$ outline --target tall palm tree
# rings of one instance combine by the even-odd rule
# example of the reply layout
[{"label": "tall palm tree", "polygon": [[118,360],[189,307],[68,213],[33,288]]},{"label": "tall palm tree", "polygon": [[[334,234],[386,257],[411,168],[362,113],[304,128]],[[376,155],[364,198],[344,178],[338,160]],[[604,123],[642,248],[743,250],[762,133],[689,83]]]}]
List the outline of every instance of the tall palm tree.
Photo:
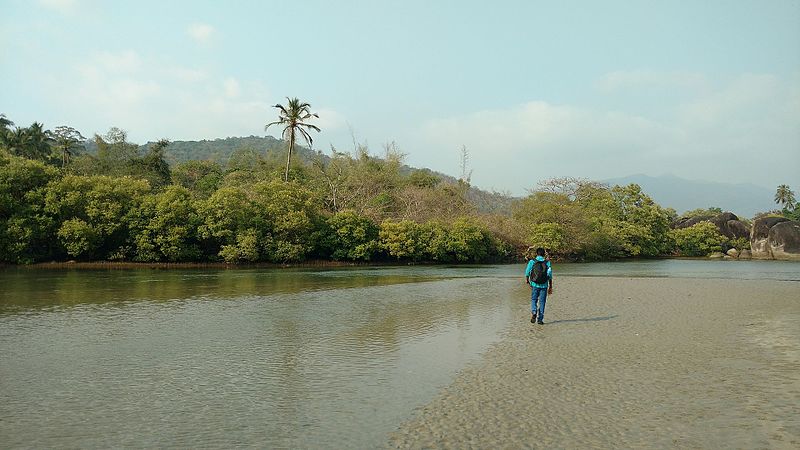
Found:
[{"label": "tall palm tree", "polygon": [[51,144],[53,141],[49,131],[44,130],[42,123],[35,122],[27,128],[17,127],[12,130],[6,131],[3,141],[3,145],[7,148],[9,152],[15,155],[37,160],[47,161],[52,151]]},{"label": "tall palm tree", "polygon": [[12,132],[11,126],[15,124],[4,115],[6,114],[0,114],[0,147],[8,147],[10,136]]},{"label": "tall palm tree", "polygon": [[51,144],[54,142],[49,131],[44,129],[43,124],[35,122],[25,130],[25,140],[24,150],[22,156],[32,159],[47,161],[52,152]]},{"label": "tall palm tree", "polygon": [[0,131],[4,131],[15,124],[5,116],[5,114],[0,113]]},{"label": "tall palm tree", "polygon": [[307,130],[314,130],[318,132],[321,130],[316,126],[305,122],[312,118],[318,118],[318,115],[310,112],[310,105],[307,103],[301,103],[298,98],[287,98],[288,104],[285,106],[278,104],[273,106],[279,110],[279,120],[265,125],[265,132],[271,125],[283,125],[284,127],[282,135],[283,139],[288,141],[288,151],[287,162],[285,172],[285,181],[288,181],[289,168],[297,134],[303,137],[309,147],[313,144],[313,140]]},{"label": "tall palm tree", "polygon": [[793,209],[795,204],[795,197],[793,192],[788,185],[782,184],[777,187],[776,193],[774,199],[775,203],[783,205],[786,209]]}]

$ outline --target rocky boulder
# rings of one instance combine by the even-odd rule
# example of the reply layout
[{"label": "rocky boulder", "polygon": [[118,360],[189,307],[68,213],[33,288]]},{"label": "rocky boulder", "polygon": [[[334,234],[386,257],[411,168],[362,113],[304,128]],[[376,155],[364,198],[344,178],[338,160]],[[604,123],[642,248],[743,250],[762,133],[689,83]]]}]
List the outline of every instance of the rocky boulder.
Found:
[{"label": "rocky boulder", "polygon": [[750,236],[751,249],[753,258],[758,259],[772,259],[771,246],[769,242],[769,235],[771,228],[778,224],[790,221],[783,217],[763,217],[755,220],[753,226]]},{"label": "rocky boulder", "polygon": [[751,250],[747,249],[743,249],[740,254],[739,257],[740,260],[747,260],[752,259],[752,254]]},{"label": "rocky boulder", "polygon": [[746,238],[750,238],[750,230],[736,215],[730,212],[724,212],[714,216],[700,216],[680,219],[672,224],[672,229],[680,229],[690,227],[704,221],[710,222],[716,225],[720,233],[729,239]]},{"label": "rocky boulder", "polygon": [[727,255],[733,258],[738,258],[740,254],[738,250],[736,248],[732,248],[728,250],[727,249],[726,255]]},{"label": "rocky boulder", "polygon": [[690,227],[704,221],[709,221],[713,216],[696,216],[698,217],[684,218],[679,219],[671,224],[671,228],[676,229],[681,229]]},{"label": "rocky boulder", "polygon": [[716,225],[722,235],[729,239],[741,238],[750,236],[750,231],[746,225],[742,222],[739,219],[736,215],[730,212],[724,212],[708,220]]},{"label": "rocky boulder", "polygon": [[750,235],[750,230],[747,225],[743,222],[739,220],[729,220],[725,225],[723,234],[725,234],[732,238],[745,238],[749,239]]},{"label": "rocky boulder", "polygon": [[739,220],[738,216],[731,212],[724,212],[715,216],[712,220],[712,222],[717,221],[721,223],[724,223],[731,220]]},{"label": "rocky boulder", "polygon": [[792,260],[800,261],[800,221],[783,221],[770,228],[768,237],[768,241],[773,259]]}]

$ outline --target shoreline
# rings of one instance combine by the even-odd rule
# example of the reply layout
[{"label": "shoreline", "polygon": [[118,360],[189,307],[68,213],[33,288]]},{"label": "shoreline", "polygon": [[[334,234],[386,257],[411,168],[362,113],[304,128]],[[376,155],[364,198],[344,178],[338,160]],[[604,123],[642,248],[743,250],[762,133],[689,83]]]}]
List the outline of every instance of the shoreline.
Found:
[{"label": "shoreline", "polygon": [[17,264],[0,264],[0,269],[7,268],[38,269],[171,269],[190,269],[194,268],[201,269],[205,268],[220,269],[272,268],[336,267],[350,267],[373,266],[380,267],[387,266],[408,265],[403,263],[360,262],[316,260],[311,260],[300,263],[265,263],[233,264],[218,262],[142,262],[110,261],[90,261],[82,262],[74,261],[56,262],[43,262],[25,265]]},{"label": "shoreline", "polygon": [[393,448],[522,448],[800,448],[800,350],[800,286],[797,282],[646,278],[597,278],[561,277],[554,294],[548,300],[544,327],[530,324],[524,288],[515,293],[514,306],[519,309],[518,320],[508,326],[503,339],[486,351],[479,361],[462,370],[450,385],[389,435],[387,445]]},{"label": "shoreline", "polygon": [[[143,268],[154,269],[201,269],[205,268],[220,269],[273,268],[351,267],[432,266],[461,266],[465,267],[478,266],[524,264],[525,260],[488,263],[421,262],[385,261],[343,261],[321,260],[309,260],[304,262],[288,263],[270,263],[266,262],[252,263],[196,262],[144,262],[122,261],[59,261],[41,262],[30,264],[20,264],[0,263],[0,269],[12,268],[33,269],[139,269]],[[782,261],[771,259],[725,259],[702,257],[692,257],[664,256],[665,257],[619,259],[587,262],[577,261],[556,261],[560,264],[585,264],[672,260],[685,261],[743,262]]]}]

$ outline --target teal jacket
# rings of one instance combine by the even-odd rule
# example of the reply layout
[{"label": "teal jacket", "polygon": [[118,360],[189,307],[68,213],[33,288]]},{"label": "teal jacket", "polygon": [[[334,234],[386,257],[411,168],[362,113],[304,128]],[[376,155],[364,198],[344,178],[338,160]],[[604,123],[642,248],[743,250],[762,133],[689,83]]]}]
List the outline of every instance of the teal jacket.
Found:
[{"label": "teal jacket", "polygon": [[[531,274],[535,261],[545,261],[545,258],[537,255],[535,259],[529,260],[525,272],[525,276],[529,279],[531,287],[543,288],[547,288],[549,283],[540,284],[534,283],[531,278]],[[552,279],[552,270],[550,261],[546,261],[548,281]]]}]

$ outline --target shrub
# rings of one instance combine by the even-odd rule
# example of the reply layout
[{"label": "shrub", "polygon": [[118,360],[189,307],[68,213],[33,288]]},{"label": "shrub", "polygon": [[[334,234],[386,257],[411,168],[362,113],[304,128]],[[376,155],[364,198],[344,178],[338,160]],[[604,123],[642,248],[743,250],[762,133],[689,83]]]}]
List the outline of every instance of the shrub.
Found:
[{"label": "shrub", "polygon": [[71,256],[82,259],[124,258],[128,256],[126,246],[131,237],[129,228],[140,203],[151,190],[148,181],[126,177],[92,176],[68,175],[61,179],[50,183],[46,189],[45,200],[45,210],[54,216],[61,225],[58,231],[59,241]]},{"label": "shrub", "polygon": [[327,219],[328,230],[322,244],[327,254],[334,260],[358,260],[369,261],[379,249],[378,241],[379,233],[379,227],[367,217],[361,216],[352,211],[344,211],[333,215]]},{"label": "shrub", "polygon": [[387,220],[381,224],[379,234],[379,246],[391,256],[398,259],[406,259],[414,261],[419,261],[424,258],[426,247],[421,224],[408,220],[403,220],[398,222]]},{"label": "shrub", "polygon": [[162,192],[146,196],[133,215],[131,231],[134,248],[134,259],[138,261],[194,261],[201,258],[201,252],[198,245],[197,229],[201,222],[188,189],[174,185],[168,187]]},{"label": "shrub", "polygon": [[52,256],[52,244],[55,239],[56,224],[50,215],[43,211],[45,188],[50,182],[58,178],[58,170],[43,163],[0,153],[0,261],[16,263],[32,263]]},{"label": "shrub", "polygon": [[670,230],[669,235],[674,240],[676,252],[680,255],[685,256],[704,256],[716,251],[720,251],[722,244],[726,241],[725,237],[718,232],[718,228],[714,224],[704,221],[687,228]]}]

